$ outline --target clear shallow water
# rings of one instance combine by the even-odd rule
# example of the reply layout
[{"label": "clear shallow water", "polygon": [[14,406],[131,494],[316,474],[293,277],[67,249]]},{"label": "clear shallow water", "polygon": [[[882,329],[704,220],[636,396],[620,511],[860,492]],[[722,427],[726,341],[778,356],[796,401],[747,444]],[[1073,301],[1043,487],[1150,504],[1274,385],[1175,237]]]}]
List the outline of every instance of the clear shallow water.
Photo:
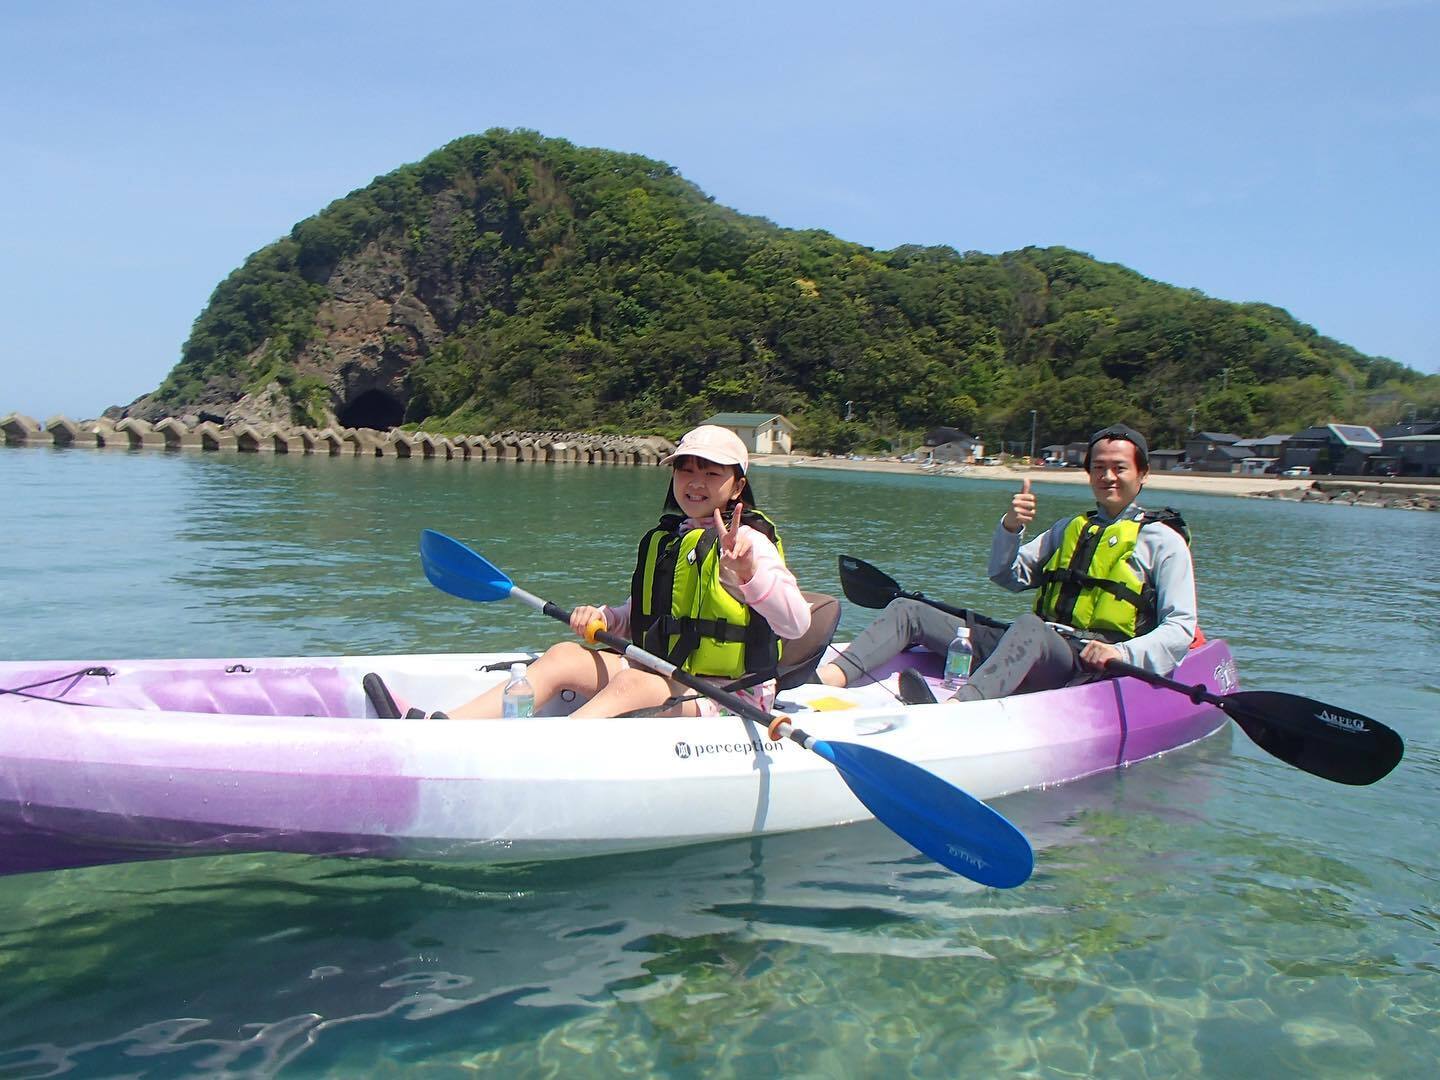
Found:
[{"label": "clear shallow water", "polygon": [[[1194,525],[1206,632],[1231,640],[1245,686],[1295,691],[1365,711],[1399,729],[1409,744],[1402,767],[1374,788],[1342,788],[1283,766],[1236,733],[1124,772],[999,803],[1037,846],[1038,874],[1022,889],[992,893],[933,868],[877,824],[596,862],[499,870],[269,856],[187,860],[0,879],[0,1076],[451,1075],[498,1068],[517,1075],[802,1075],[1409,1076],[1431,1072],[1440,1028],[1440,864],[1433,838],[1439,811],[1440,517],[1429,515],[1156,493]],[[426,586],[414,552],[419,528],[429,525],[470,541],[528,590],[566,604],[619,598],[638,536],[662,498],[664,474],[630,469],[8,450],[0,453],[8,542],[0,562],[0,656],[34,658],[263,655],[538,647],[553,639],[555,624],[515,604],[465,605]],[[865,557],[913,589],[1009,615],[1021,605],[983,580],[989,532],[1010,491],[985,481],[758,470],[755,483],[805,587],[838,593],[836,554]],[[1042,517],[1084,508],[1083,489],[1040,484]],[[847,610],[842,636],[863,626],[867,613]]]}]

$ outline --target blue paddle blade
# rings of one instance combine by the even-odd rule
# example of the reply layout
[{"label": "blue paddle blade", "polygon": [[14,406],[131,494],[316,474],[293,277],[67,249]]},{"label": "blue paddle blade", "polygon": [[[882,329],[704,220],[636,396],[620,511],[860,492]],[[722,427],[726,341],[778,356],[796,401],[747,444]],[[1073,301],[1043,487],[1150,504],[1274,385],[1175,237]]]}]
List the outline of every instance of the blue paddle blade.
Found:
[{"label": "blue paddle blade", "polygon": [[993,888],[1017,887],[1031,876],[1034,863],[1033,849],[1022,833],[1003,816],[956,786],[911,763],[871,748],[850,743],[817,740],[811,748],[834,764],[856,797],[885,825],[925,855],[961,875]]},{"label": "blue paddle blade", "polygon": [[464,544],[434,530],[426,529],[421,532],[420,555],[424,574],[432,585],[453,596],[473,601],[490,602],[509,597],[514,586],[507,575]]}]

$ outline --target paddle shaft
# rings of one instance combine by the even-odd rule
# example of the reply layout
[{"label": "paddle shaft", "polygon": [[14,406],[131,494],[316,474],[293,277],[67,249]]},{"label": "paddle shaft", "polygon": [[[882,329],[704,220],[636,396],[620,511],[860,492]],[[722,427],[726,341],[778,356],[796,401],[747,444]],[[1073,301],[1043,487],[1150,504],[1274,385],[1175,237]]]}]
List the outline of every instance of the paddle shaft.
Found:
[{"label": "paddle shaft", "polygon": [[[604,630],[595,630],[593,634],[594,639],[649,670],[675,681],[719,703],[737,715],[766,727],[774,738],[788,737],[807,749],[813,749],[814,738],[796,728],[783,718],[773,716],[739,695],[714,685],[643,649],[628,640]],[[512,585],[511,596],[558,621],[569,624],[571,613],[558,605]]]},{"label": "paddle shaft", "polygon": [[[1226,698],[1211,692],[1201,684],[1189,685],[1141,667],[1116,659],[1106,661],[1105,669],[1114,674],[1128,676],[1158,687],[1172,690],[1184,694],[1197,704],[1203,702],[1222,707],[1227,704]],[[1062,636],[1070,637],[1061,630]],[[1080,639],[1071,637],[1072,642]]]},{"label": "paddle shaft", "polygon": [[1010,624],[968,609],[956,607],[928,597],[921,593],[913,593],[898,589],[895,594],[899,598],[911,599],[923,603],[943,612],[957,617],[970,619],[979,624],[1007,630]]}]

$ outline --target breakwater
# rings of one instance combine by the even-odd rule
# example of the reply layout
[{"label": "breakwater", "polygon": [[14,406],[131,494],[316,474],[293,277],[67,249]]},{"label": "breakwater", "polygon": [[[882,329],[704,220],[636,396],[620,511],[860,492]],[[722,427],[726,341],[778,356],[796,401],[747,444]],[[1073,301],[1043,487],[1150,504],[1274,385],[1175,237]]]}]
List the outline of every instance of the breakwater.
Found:
[{"label": "breakwater", "polygon": [[73,421],[57,414],[42,424],[25,414],[11,413],[0,418],[0,433],[6,446],[175,451],[315,454],[334,457],[347,456],[441,459],[507,460],[520,462],[625,465],[657,465],[674,444],[660,436],[637,437],[568,432],[505,431],[492,434],[453,435],[361,428],[300,428],[243,423],[227,427],[208,421],[191,425],[171,416],[153,424],[137,419]]}]

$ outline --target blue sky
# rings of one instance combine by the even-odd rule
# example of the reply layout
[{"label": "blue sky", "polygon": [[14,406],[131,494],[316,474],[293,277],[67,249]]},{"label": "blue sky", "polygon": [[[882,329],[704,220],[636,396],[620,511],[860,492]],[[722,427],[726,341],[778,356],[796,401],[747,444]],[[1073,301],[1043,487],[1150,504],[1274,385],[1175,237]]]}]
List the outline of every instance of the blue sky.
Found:
[{"label": "blue sky", "polygon": [[1059,243],[1220,298],[1276,303],[1330,336],[1426,372],[1440,371],[1440,332],[1433,314],[1439,283],[1440,0],[1208,0],[1194,3],[952,0],[948,3],[575,3],[216,2],[9,0],[0,5],[0,283],[10,316],[0,346],[0,411],[84,418],[153,390],[169,369],[212,288],[249,255],[337,197],[464,134],[510,126],[666,160],[722,203],[790,227],[817,227],[880,249],[915,242],[992,252]]}]

